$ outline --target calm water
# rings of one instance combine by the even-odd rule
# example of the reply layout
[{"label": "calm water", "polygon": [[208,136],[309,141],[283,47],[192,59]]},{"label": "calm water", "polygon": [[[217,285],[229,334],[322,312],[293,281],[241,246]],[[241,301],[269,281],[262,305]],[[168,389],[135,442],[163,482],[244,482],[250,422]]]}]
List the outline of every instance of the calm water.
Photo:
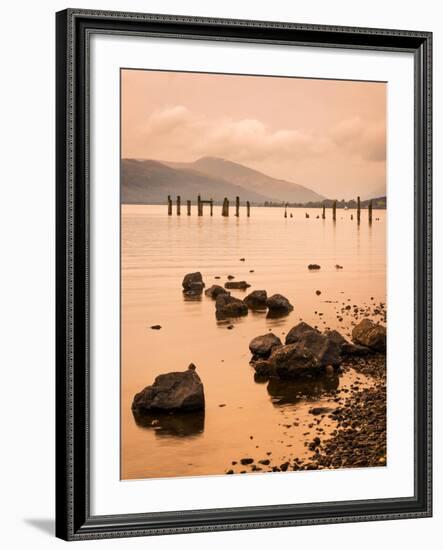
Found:
[{"label": "calm water", "polygon": [[[286,459],[305,456],[311,417],[307,412],[314,404],[328,404],[328,390],[349,385],[357,378],[368,384],[363,376],[351,371],[337,379],[302,385],[255,382],[248,345],[253,337],[271,330],[282,338],[301,319],[322,329],[329,327],[348,334],[351,327],[349,315],[339,322],[337,316],[344,303],[361,305],[386,300],[386,241],[385,211],[375,211],[372,227],[367,222],[367,212],[363,211],[360,227],[355,220],[355,212],[337,210],[337,221],[317,219],[318,210],[293,209],[293,217],[285,219],[281,208],[252,208],[251,217],[221,217],[219,208],[215,206],[213,218],[206,210],[203,217],[185,215],[168,217],[165,206],[123,205],[122,210],[122,342],[121,390],[122,479],[156,477],[222,474],[232,467],[231,462],[247,456],[257,460],[271,456],[277,465]],[[182,418],[169,417],[154,427],[143,419],[135,419],[130,408],[134,394],[151,383],[158,374],[185,369],[193,361],[205,387],[206,413]],[[184,274],[201,270],[207,288],[212,284],[224,284],[228,274],[253,285],[246,291],[231,291],[234,296],[243,297],[252,290],[267,289],[268,295],[281,292],[294,304],[294,311],[285,318],[267,319],[265,313],[251,313],[246,317],[228,322],[216,322],[214,301],[204,295],[198,300],[184,300],[181,285]],[[321,271],[308,271],[308,263],[320,263]],[[161,324],[162,330],[150,330],[154,324]],[[328,431],[327,417],[323,428]],[[228,323],[235,326],[227,331]]]}]

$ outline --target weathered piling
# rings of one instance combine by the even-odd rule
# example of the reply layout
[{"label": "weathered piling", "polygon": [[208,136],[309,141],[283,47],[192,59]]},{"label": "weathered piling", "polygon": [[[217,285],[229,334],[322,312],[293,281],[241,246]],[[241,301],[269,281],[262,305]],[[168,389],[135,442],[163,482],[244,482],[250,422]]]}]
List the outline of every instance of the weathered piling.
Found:
[{"label": "weathered piling", "polygon": [[225,197],[223,202],[222,211],[222,216],[227,217],[229,216],[229,200]]},{"label": "weathered piling", "polygon": [[359,195],[357,198],[357,222],[360,223],[361,210],[360,197]]},{"label": "weathered piling", "polygon": [[213,200],[211,197],[210,202],[210,216],[213,216]]},{"label": "weathered piling", "polygon": [[240,200],[239,196],[236,196],[236,205],[235,216],[238,217],[239,217],[240,213]]},{"label": "weathered piling", "polygon": [[248,201],[247,200],[246,205],[247,217],[250,217],[250,202]]},{"label": "weathered piling", "polygon": [[177,212],[177,216],[180,216],[181,214],[181,199],[180,195],[178,196],[177,197],[176,202]]},{"label": "weathered piling", "polygon": [[197,210],[198,216],[202,216],[203,213],[202,208],[202,204],[201,197],[202,196],[198,195],[197,200]]},{"label": "weathered piling", "polygon": [[285,205],[284,218],[287,218],[287,205],[289,204],[285,203]]},{"label": "weathered piling", "polygon": [[372,224],[372,216],[373,204],[371,199],[368,206],[368,218],[369,224]]},{"label": "weathered piling", "polygon": [[191,201],[189,200],[187,200],[187,215],[190,216],[191,214]]},{"label": "weathered piling", "polygon": [[336,208],[337,202],[338,201],[334,200],[332,210],[332,215],[333,221],[336,221]]},{"label": "weathered piling", "polygon": [[325,217],[325,205],[323,205],[322,215],[322,219],[325,219],[326,215]]},{"label": "weathered piling", "polygon": [[168,195],[168,215],[171,216],[172,214],[172,200],[170,195]]}]

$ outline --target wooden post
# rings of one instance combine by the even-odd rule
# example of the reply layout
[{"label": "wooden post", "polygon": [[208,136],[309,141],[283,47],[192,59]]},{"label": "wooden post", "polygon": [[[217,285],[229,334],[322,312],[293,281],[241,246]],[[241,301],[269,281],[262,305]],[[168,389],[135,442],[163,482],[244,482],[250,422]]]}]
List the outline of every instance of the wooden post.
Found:
[{"label": "wooden post", "polygon": [[229,199],[226,198],[226,217],[229,217]]},{"label": "wooden post", "polygon": [[179,196],[177,196],[177,216],[180,216],[181,214],[181,197]]},{"label": "wooden post", "polygon": [[213,216],[213,200],[211,197],[210,202],[210,216]]},{"label": "wooden post", "polygon": [[236,196],[236,207],[235,216],[238,217],[239,217],[240,201],[240,200],[239,196]]},{"label": "wooden post", "polygon": [[287,203],[285,203],[285,205],[284,218],[287,218]]},{"label": "wooden post", "polygon": [[223,201],[222,210],[222,216],[225,217],[226,215],[226,206],[227,198],[225,197]]},{"label": "wooden post", "polygon": [[187,200],[187,215],[190,216],[191,214],[191,201],[189,200]]},{"label": "wooden post", "polygon": [[198,212],[198,216],[202,216],[202,210],[201,197],[202,196],[198,195],[197,204]]},{"label": "wooden post", "polygon": [[368,216],[369,224],[372,224],[372,216],[373,204],[371,199],[368,206]]},{"label": "wooden post", "polygon": [[323,205],[322,218],[323,219],[325,219],[325,205]]},{"label": "wooden post", "polygon": [[250,202],[248,201],[247,200],[246,205],[247,217],[250,217]]},{"label": "wooden post", "polygon": [[360,201],[360,196],[358,196],[357,199],[357,222],[360,223],[361,206]]},{"label": "wooden post", "polygon": [[168,215],[171,216],[172,214],[172,200],[170,195],[168,195]]},{"label": "wooden post", "polygon": [[336,208],[337,202],[338,201],[334,200],[333,205],[333,221],[336,221]]}]

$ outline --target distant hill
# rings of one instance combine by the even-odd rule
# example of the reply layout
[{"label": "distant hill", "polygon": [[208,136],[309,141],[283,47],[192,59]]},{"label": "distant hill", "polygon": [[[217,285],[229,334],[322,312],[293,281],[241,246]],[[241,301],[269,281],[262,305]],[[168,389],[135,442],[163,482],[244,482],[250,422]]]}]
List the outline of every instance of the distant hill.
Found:
[{"label": "distant hill", "polygon": [[204,199],[212,198],[216,203],[222,202],[225,196],[234,201],[235,196],[240,196],[241,200],[262,204],[270,198],[258,192],[251,191],[221,178],[214,177],[191,169],[175,168],[154,160],[145,160],[123,159],[121,165],[121,202],[125,204],[165,204],[168,194],[175,199],[176,195],[181,195],[182,201],[189,199],[195,202],[198,194]]},{"label": "distant hill", "polygon": [[252,169],[238,163],[215,157],[203,157],[192,163],[185,163],[163,162],[167,165],[179,169],[194,170],[212,177],[220,178],[228,182],[240,186],[246,190],[245,199],[249,193],[254,192],[267,197],[265,200],[304,203],[322,201],[325,197],[301,185],[284,180],[273,178],[261,172]]}]

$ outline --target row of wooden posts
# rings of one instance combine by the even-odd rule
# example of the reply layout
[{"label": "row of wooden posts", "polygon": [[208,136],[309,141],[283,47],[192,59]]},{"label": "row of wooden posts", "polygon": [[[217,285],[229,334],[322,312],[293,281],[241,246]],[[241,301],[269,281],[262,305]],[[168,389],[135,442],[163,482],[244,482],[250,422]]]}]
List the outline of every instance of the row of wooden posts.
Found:
[{"label": "row of wooden posts", "polygon": [[[361,204],[360,197],[357,197],[357,222],[360,223],[361,217]],[[370,200],[368,206],[368,219],[369,223],[372,223],[373,205],[372,200]],[[335,200],[332,206],[332,218],[334,222],[336,219],[337,201]],[[326,208],[323,204],[322,215],[322,219],[326,219]],[[288,202],[285,205],[285,210],[284,217],[287,218],[287,212]],[[353,219],[353,215],[351,213],[351,219]],[[310,216],[306,213],[306,217]]]},{"label": "row of wooden posts", "polygon": [[[205,204],[209,205],[210,211],[210,216],[213,216],[213,199],[203,200],[199,194],[197,200],[197,212],[198,216],[203,216],[203,207]],[[222,216],[227,217],[229,216],[229,199],[224,198],[222,209]],[[235,205],[235,217],[240,217],[240,199],[237,195]],[[181,197],[177,195],[176,202],[176,213],[179,217],[181,214]],[[168,197],[168,215],[171,216],[173,212],[173,202],[170,194]],[[191,216],[191,200],[187,200],[186,205],[187,215]],[[246,213],[247,217],[250,217],[250,202],[246,200]]]}]

